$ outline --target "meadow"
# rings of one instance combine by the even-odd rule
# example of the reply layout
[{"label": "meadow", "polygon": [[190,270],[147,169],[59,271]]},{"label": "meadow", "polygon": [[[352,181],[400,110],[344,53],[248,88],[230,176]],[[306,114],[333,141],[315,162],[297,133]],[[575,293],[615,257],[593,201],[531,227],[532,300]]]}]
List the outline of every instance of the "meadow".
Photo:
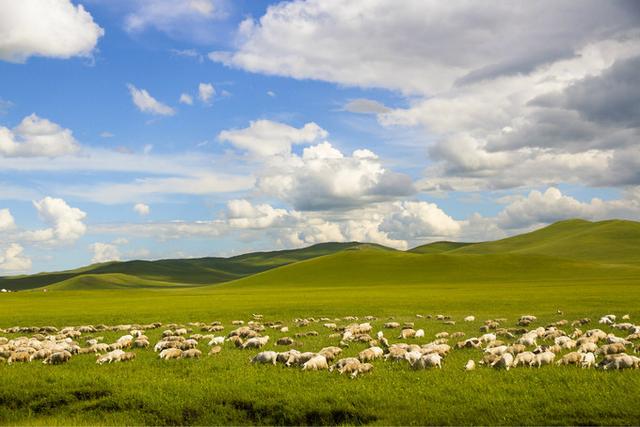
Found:
[{"label": "meadow", "polygon": [[[0,295],[0,327],[89,324],[222,322],[229,331],[233,319],[249,320],[254,312],[264,315],[264,321],[281,321],[290,327],[289,333],[267,330],[271,340],[265,349],[285,350],[274,341],[283,336],[316,329],[321,335],[300,338],[294,347],[307,352],[338,343],[319,322],[297,328],[292,321],[298,317],[376,316],[374,332],[388,319],[413,322],[427,333],[422,342],[430,342],[439,331],[464,331],[467,337],[477,336],[485,319],[507,317],[506,326],[513,326],[523,313],[539,316],[535,326],[590,316],[593,322],[585,328],[613,329],[596,323],[602,314],[629,314],[632,322],[640,318],[640,270],[632,244],[640,245],[636,223],[598,223],[556,225],[556,232],[508,242],[495,243],[483,251],[472,246],[425,247],[406,253],[365,245],[309,257],[228,282],[194,286],[137,286],[133,275],[116,286],[108,286],[115,273],[69,278],[47,285],[48,293],[37,289]],[[374,372],[354,379],[327,371],[309,372],[278,366],[252,365],[248,360],[258,351],[237,349],[228,343],[220,354],[196,360],[161,361],[151,349],[139,350],[133,362],[98,366],[92,355],[76,355],[66,365],[50,366],[39,363],[0,365],[0,423],[4,425],[73,425],[334,424],[422,425],[426,424],[523,425],[628,425],[640,422],[640,370],[606,371],[565,366],[546,366],[539,369],[518,368],[506,371],[482,367],[466,373],[462,368],[468,359],[480,360],[482,352],[472,349],[455,350],[445,358],[443,369],[413,371],[404,363],[374,361]],[[447,314],[457,321],[455,326],[417,315]],[[341,356],[355,356],[367,345],[352,343]],[[616,245],[627,248],[618,258],[605,257],[607,249]],[[147,332],[153,344],[160,336],[162,328]],[[100,333],[110,343],[123,333]],[[591,242],[591,256],[579,243],[579,238]],[[396,343],[397,329],[384,334]],[[476,322],[461,322],[466,315],[475,315]],[[201,341],[199,348],[206,354],[208,347]]]}]

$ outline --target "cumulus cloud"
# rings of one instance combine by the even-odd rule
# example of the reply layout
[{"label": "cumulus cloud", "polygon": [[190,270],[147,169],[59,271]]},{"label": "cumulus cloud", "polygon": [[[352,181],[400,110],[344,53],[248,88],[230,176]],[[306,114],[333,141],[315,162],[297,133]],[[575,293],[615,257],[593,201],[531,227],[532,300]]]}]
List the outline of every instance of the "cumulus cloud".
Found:
[{"label": "cumulus cloud", "polygon": [[181,104],[192,105],[193,105],[193,97],[190,95],[186,93],[182,93],[180,96],[179,101]]},{"label": "cumulus cloud", "polygon": [[87,214],[80,209],[69,206],[64,200],[59,198],[46,197],[38,201],[34,201],[33,204],[42,220],[50,226],[50,228],[28,232],[28,236],[31,240],[58,243],[69,243],[76,240],[86,233],[86,226],[83,221]]},{"label": "cumulus cloud", "polygon": [[143,203],[136,203],[133,208],[134,212],[141,216],[145,216],[149,215],[150,211],[150,207],[147,205]]},{"label": "cumulus cloud", "polygon": [[14,218],[11,213],[10,210],[5,208],[6,209],[0,209],[0,232],[14,229],[15,227],[15,223]]},{"label": "cumulus cloud", "polygon": [[215,93],[215,90],[212,84],[208,83],[200,83],[198,87],[198,96],[202,102],[206,103],[210,103],[211,99]]},{"label": "cumulus cloud", "polygon": [[456,236],[460,231],[461,227],[459,223],[440,209],[437,205],[433,203],[414,201],[394,202],[392,212],[387,216],[381,224],[380,229],[388,233],[390,237],[411,240],[431,239],[436,238]]},{"label": "cumulus cloud", "polygon": [[157,100],[144,89],[139,89],[129,83],[127,86],[133,102],[138,109],[142,112],[157,115],[170,116],[175,114],[174,109],[163,103]]},{"label": "cumulus cloud", "polygon": [[120,260],[120,253],[116,245],[107,243],[97,242],[90,245],[89,248],[93,255],[91,263],[100,263]]},{"label": "cumulus cloud", "polygon": [[16,273],[17,272],[26,272],[30,269],[32,264],[31,259],[23,255],[23,247],[17,243],[11,243],[3,249],[0,247],[0,270]]},{"label": "cumulus cloud", "polygon": [[328,133],[315,123],[311,122],[306,124],[301,128],[297,128],[284,124],[268,120],[251,121],[249,127],[242,129],[225,130],[219,133],[218,140],[231,143],[236,147],[258,156],[270,156],[290,153],[292,144],[307,144],[326,137]]},{"label": "cumulus cloud", "polygon": [[39,156],[52,158],[74,153],[78,151],[80,147],[78,143],[73,136],[71,130],[63,128],[57,124],[46,119],[38,117],[35,113],[23,119],[19,125],[12,129],[0,126],[0,156],[9,157],[39,157]]},{"label": "cumulus cloud", "polygon": [[56,58],[68,58],[76,56],[90,56],[96,46],[98,39],[104,35],[104,30],[95,23],[91,14],[86,11],[82,5],[75,5],[69,0],[22,0],[18,1],[4,0],[0,2],[0,59],[12,62],[25,62],[30,56],[40,56]]},{"label": "cumulus cloud", "polygon": [[594,0],[579,4],[548,1],[519,3],[489,2],[480,9],[472,2],[447,2],[416,0],[404,1],[400,4],[389,1],[345,3],[337,0],[299,0],[271,5],[259,20],[247,19],[238,28],[237,50],[230,52],[213,52],[209,55],[212,60],[251,71],[303,79],[310,78],[351,85],[395,89],[408,93],[435,93],[450,87],[459,79],[476,80],[527,72],[547,63],[574,54],[573,47],[603,32],[613,33],[637,26],[637,11],[634,5],[624,2],[604,3]]},{"label": "cumulus cloud", "polygon": [[368,150],[355,150],[351,156],[346,156],[327,141],[305,148],[301,157],[295,156],[282,160],[276,159],[270,162],[267,168],[258,177],[257,187],[265,193],[290,203],[297,210],[325,210],[335,208],[351,208],[371,203],[378,202],[412,194],[414,190],[412,180],[406,175],[391,171],[383,167],[381,162],[375,154]]}]

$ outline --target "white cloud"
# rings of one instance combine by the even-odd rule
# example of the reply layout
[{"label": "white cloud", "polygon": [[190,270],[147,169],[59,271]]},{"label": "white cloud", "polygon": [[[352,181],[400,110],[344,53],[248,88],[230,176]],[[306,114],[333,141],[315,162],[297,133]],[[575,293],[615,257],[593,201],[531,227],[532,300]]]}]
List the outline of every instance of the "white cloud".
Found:
[{"label": "white cloud", "polygon": [[237,50],[230,52],[212,52],[210,59],[251,71],[305,79],[309,78],[351,85],[395,89],[408,93],[433,94],[451,87],[457,80],[472,81],[500,75],[527,72],[539,65],[573,54],[573,47],[606,30],[609,34],[635,26],[637,22],[631,6],[623,3],[604,3],[594,0],[581,3],[558,3],[551,0],[520,3],[488,2],[480,8],[473,2],[442,2],[435,0],[407,0],[400,3],[391,1],[353,2],[347,5],[337,0],[299,0],[271,5],[259,20],[247,19],[238,28]]},{"label": "white cloud", "polygon": [[276,93],[274,91],[270,90],[269,90],[265,93],[269,96],[272,97],[276,97]]},{"label": "white cloud", "polygon": [[46,119],[40,118],[35,114],[31,114],[23,119],[20,124],[11,130],[5,127],[0,127],[0,156],[9,157],[39,157],[39,156],[52,158],[75,153],[80,149],[79,145],[73,136],[71,130],[63,128],[57,124]]},{"label": "white cloud", "polygon": [[100,137],[105,138],[111,138],[115,136],[113,133],[106,131],[104,131],[100,133]]},{"label": "white cloud", "polygon": [[359,98],[357,99],[353,99],[346,103],[343,108],[346,112],[347,111],[355,113],[368,114],[379,114],[386,113],[392,110],[383,104],[377,101],[369,99]]},{"label": "white cloud", "polygon": [[90,56],[96,46],[99,38],[104,35],[104,30],[95,23],[91,15],[80,5],[75,6],[70,0],[1,0],[0,5],[0,59],[12,62],[24,62],[31,56],[40,56],[56,58],[69,58],[75,56]]},{"label": "white cloud", "polygon": [[193,97],[190,95],[186,93],[182,93],[180,96],[179,101],[181,104],[192,105],[193,105]]},{"label": "white cloud", "polygon": [[410,177],[385,169],[375,154],[368,150],[357,150],[350,156],[346,156],[326,141],[320,144],[305,148],[301,157],[294,155],[284,158],[275,158],[270,160],[264,170],[259,176],[257,186],[263,193],[276,197],[291,204],[296,210],[323,210],[335,208],[352,208],[412,194],[415,191]]},{"label": "white cloud", "polygon": [[152,28],[165,33],[171,37],[181,39],[192,39],[199,42],[211,42],[214,35],[212,21],[218,21],[228,17],[228,8],[225,0],[132,0],[128,2],[133,9],[125,18],[125,30],[132,33],[137,33]]},{"label": "white cloud", "polygon": [[138,203],[134,205],[133,209],[137,214],[141,216],[145,216],[149,215],[150,211],[150,207],[147,205],[143,203]]},{"label": "white cloud", "polygon": [[240,228],[251,228],[260,229],[272,227],[278,222],[287,218],[290,214],[284,209],[277,209],[267,204],[254,205],[244,199],[239,200],[230,200],[227,204],[227,216],[229,224],[233,227]]},{"label": "white cloud", "polygon": [[0,232],[14,229],[15,227],[15,223],[14,218],[11,213],[10,210],[5,208],[6,209],[0,209]]},{"label": "white cloud", "polygon": [[23,255],[23,247],[17,243],[12,243],[3,249],[5,250],[0,249],[0,270],[7,271],[15,273],[20,272],[26,272],[30,269],[32,264],[31,259]]},{"label": "white cloud", "polygon": [[392,211],[383,221],[380,226],[380,230],[387,232],[390,237],[406,240],[414,240],[449,238],[453,237],[460,233],[461,227],[459,223],[440,209],[437,205],[433,203],[414,201],[394,202]]},{"label": "white cloud", "polygon": [[116,245],[105,243],[97,242],[90,245],[89,248],[92,251],[93,255],[91,263],[101,263],[120,260],[120,253]]},{"label": "white cloud", "polygon": [[34,201],[33,204],[42,220],[51,226],[50,228],[29,232],[30,238],[37,241],[50,241],[53,243],[64,242],[73,242],[86,233],[86,227],[83,221],[86,217],[86,213],[77,208],[69,206],[64,200],[59,198],[46,197],[38,201]]},{"label": "white cloud", "polygon": [[250,122],[250,126],[244,129],[224,130],[217,136],[220,141],[228,142],[241,149],[259,156],[271,156],[290,153],[292,144],[308,144],[325,137],[329,134],[315,123],[311,122],[306,124],[301,128],[296,128],[280,123],[267,120],[259,120]]},{"label": "white cloud", "polygon": [[139,89],[129,83],[127,86],[133,102],[140,111],[151,114],[158,115],[170,116],[175,114],[174,109],[160,102],[153,97],[144,89]]},{"label": "white cloud", "polygon": [[198,87],[198,95],[201,101],[205,103],[210,103],[211,99],[215,93],[215,90],[212,84],[208,83],[200,83]]}]

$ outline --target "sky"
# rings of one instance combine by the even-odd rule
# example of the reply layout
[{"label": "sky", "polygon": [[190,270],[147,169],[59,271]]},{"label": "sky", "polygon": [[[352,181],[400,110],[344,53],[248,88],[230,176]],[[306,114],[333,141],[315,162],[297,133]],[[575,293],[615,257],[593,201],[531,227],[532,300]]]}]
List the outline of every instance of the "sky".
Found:
[{"label": "sky", "polygon": [[491,240],[529,231],[565,218],[640,220],[640,5],[637,1],[541,0],[523,2],[406,0],[303,0],[283,1],[237,0],[0,0],[0,276],[58,270],[114,260],[228,256],[247,252],[301,247],[328,241],[372,242],[403,249],[439,240],[470,241]]}]

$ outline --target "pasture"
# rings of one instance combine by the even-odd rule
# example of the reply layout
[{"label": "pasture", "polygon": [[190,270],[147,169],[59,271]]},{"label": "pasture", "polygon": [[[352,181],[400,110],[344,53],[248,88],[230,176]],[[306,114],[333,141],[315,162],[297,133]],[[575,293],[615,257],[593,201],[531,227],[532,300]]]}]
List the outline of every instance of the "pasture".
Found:
[{"label": "pasture", "polygon": [[[557,424],[620,425],[637,424],[640,417],[636,396],[640,393],[640,370],[608,371],[567,366],[499,370],[481,366],[470,372],[463,371],[467,359],[482,360],[481,349],[454,349],[444,360],[442,369],[412,370],[407,364],[375,360],[373,372],[353,379],[333,371],[306,372],[293,367],[250,364],[250,359],[259,351],[297,349],[310,352],[340,343],[320,322],[297,328],[293,319],[302,317],[331,318],[375,316],[372,335],[388,321],[411,322],[425,331],[425,338],[398,340],[399,330],[383,330],[390,342],[426,343],[434,340],[437,332],[464,332],[467,337],[480,336],[480,328],[486,319],[507,318],[504,327],[515,327],[519,316],[529,313],[538,317],[531,329],[565,319],[571,321],[588,316],[593,321],[582,329],[599,328],[623,337],[627,334],[596,322],[604,314],[628,315],[636,325],[640,316],[640,270],[633,260],[618,264],[584,259],[556,258],[527,254],[456,254],[391,252],[374,248],[363,248],[312,258],[222,284],[193,287],[110,287],[48,286],[49,291],[33,290],[0,295],[0,327],[102,324],[221,322],[225,327],[223,335],[233,329],[232,320],[250,320],[253,313],[263,314],[265,322],[277,320],[290,327],[289,333],[267,328],[270,341],[262,350],[241,350],[226,342],[221,353],[210,357],[206,340],[199,341],[202,359],[161,361],[152,349],[134,349],[138,357],[131,362],[97,365],[93,354],[75,355],[67,364],[52,366],[39,363],[0,364],[0,423],[4,425],[69,425],[340,424],[418,425],[431,424],[553,425]],[[297,338],[294,346],[275,346],[277,338],[311,330],[319,331],[319,335]],[[83,347],[86,337],[104,335],[104,342],[112,342],[125,332],[101,332],[76,339]],[[369,345],[352,342],[339,357],[355,356]],[[146,331],[152,345],[160,339],[162,328]],[[449,315],[457,324],[448,325],[434,319],[437,314]],[[475,315],[475,322],[462,322],[466,315]],[[9,338],[28,334],[0,334]],[[574,329],[568,324],[564,329],[568,334]],[[341,326],[351,322],[339,320]]]}]

